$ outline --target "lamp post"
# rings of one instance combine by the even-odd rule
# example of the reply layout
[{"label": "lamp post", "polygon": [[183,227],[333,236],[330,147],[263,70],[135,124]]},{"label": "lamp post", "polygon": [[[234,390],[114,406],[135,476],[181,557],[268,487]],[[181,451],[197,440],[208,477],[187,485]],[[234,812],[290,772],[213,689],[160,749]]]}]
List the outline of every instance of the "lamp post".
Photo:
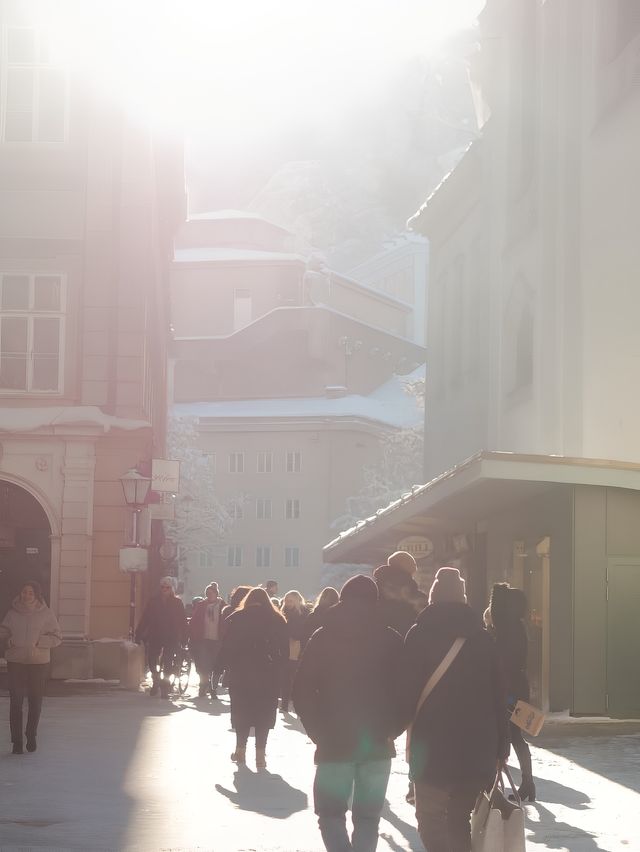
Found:
[{"label": "lamp post", "polygon": [[[131,469],[120,478],[126,503],[132,510],[131,538],[130,547],[140,547],[138,532],[140,512],[145,504],[152,480],[139,474],[135,469]],[[129,640],[133,642],[135,631],[135,604],[136,582],[136,572],[130,571],[129,632]]]}]

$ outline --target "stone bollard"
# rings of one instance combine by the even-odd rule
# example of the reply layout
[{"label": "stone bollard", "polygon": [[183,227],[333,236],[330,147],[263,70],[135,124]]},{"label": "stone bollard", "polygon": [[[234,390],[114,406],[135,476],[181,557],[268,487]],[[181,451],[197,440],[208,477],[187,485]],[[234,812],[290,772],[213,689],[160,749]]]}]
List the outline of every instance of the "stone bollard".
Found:
[{"label": "stone bollard", "polygon": [[120,654],[120,686],[125,689],[138,691],[145,674],[144,668],[145,658],[144,647],[127,640],[121,643]]}]

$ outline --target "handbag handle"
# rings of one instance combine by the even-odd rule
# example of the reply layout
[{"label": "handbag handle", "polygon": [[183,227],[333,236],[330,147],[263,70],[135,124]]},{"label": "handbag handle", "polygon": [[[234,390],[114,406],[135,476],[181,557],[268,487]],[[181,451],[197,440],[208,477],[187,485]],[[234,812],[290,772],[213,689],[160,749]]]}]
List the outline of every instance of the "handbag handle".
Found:
[{"label": "handbag handle", "polygon": [[[522,805],[521,798],[516,788],[508,766],[505,764],[499,772],[500,778],[504,772],[509,782],[515,801],[518,806]],[[503,789],[504,791],[504,784],[502,781]]]}]

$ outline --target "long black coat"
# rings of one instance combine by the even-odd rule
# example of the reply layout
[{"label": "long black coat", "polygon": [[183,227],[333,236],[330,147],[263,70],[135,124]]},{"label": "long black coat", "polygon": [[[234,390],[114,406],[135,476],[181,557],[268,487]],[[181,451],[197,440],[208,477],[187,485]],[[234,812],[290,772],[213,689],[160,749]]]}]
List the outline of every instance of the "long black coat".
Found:
[{"label": "long black coat", "polygon": [[402,726],[395,679],[402,650],[402,641],[399,635],[381,622],[375,605],[350,601],[337,604],[328,610],[324,625],[313,634],[304,651],[293,683],[293,702],[308,735],[316,745],[316,762],[375,760],[395,755],[393,739],[401,733]]},{"label": "long black coat", "polygon": [[442,660],[457,637],[465,637],[465,643],[450,667],[424,703],[416,718],[411,737],[410,762],[413,779],[440,786],[464,782],[484,784],[490,782],[495,774],[497,758],[507,757],[509,749],[507,729],[506,700],[503,679],[494,643],[482,626],[481,620],[468,605],[456,603],[438,603],[428,606],[419,616],[416,624],[406,636],[401,669],[401,692],[406,723],[410,723],[414,716],[419,696],[428,679]]},{"label": "long black coat", "polygon": [[180,598],[171,595],[164,600],[161,593],[152,597],[146,606],[136,631],[136,640],[155,647],[177,648],[186,642],[188,627],[184,606]]},{"label": "long black coat", "polygon": [[527,670],[528,639],[525,626],[521,619],[508,621],[503,625],[490,631],[495,640],[499,658],[504,672],[508,706],[514,706],[518,699],[529,700],[530,692]]},{"label": "long black coat", "polygon": [[273,612],[257,606],[251,606],[233,613],[228,617],[221,649],[221,663],[229,671],[229,687],[231,710],[231,722],[234,729],[251,727],[274,728],[283,669],[289,657],[289,643],[286,624],[283,618]]},{"label": "long black coat", "polygon": [[427,596],[421,592],[415,580],[404,570],[395,566],[384,565],[377,568],[373,575],[379,591],[379,607],[383,618],[386,624],[399,632],[403,638],[415,622],[418,614],[427,604]]}]

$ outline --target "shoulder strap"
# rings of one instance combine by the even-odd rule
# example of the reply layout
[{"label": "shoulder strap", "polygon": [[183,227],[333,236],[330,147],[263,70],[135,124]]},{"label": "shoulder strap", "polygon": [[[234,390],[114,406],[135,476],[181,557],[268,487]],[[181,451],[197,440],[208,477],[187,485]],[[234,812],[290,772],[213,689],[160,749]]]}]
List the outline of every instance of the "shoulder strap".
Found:
[{"label": "shoulder strap", "polygon": [[443,659],[427,681],[422,691],[417,704],[414,716],[414,721],[425,701],[451,665],[461,649],[465,642],[465,637],[456,638],[451,647]]}]

